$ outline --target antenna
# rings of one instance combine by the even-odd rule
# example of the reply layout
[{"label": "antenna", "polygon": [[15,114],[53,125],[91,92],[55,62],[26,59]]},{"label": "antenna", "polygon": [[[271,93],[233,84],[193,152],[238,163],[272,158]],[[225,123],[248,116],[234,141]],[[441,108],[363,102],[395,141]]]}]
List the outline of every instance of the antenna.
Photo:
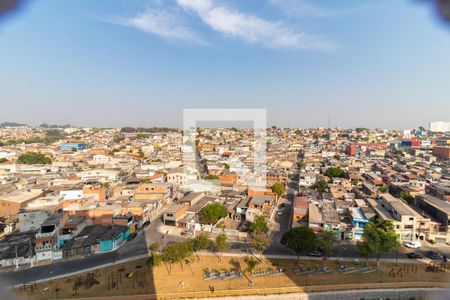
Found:
[{"label": "antenna", "polygon": [[328,129],[331,129],[331,118],[332,117],[328,116]]}]

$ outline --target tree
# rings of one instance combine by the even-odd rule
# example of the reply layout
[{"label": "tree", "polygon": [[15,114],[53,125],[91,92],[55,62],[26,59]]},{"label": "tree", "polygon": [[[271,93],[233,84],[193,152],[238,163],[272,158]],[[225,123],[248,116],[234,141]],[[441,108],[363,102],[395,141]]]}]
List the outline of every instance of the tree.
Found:
[{"label": "tree", "polygon": [[344,172],[341,168],[337,167],[331,167],[327,169],[324,174],[325,175],[331,178],[338,177],[343,177],[344,173]]},{"label": "tree", "polygon": [[319,192],[323,193],[328,188],[328,184],[325,181],[321,180],[314,183],[314,184],[310,186],[310,188],[318,191]]},{"label": "tree", "polygon": [[198,254],[198,251],[204,250],[208,249],[211,243],[211,242],[207,233],[204,233],[202,232],[192,240],[193,251],[196,253],[198,261],[200,258]]},{"label": "tree", "polygon": [[266,233],[261,232],[251,233],[251,244],[253,248],[261,254],[261,259],[262,257],[262,253],[269,247],[271,243],[271,239],[270,238]]},{"label": "tree", "polygon": [[285,194],[286,190],[285,184],[278,182],[273,185],[272,186],[272,191],[276,194],[278,198]]},{"label": "tree", "polygon": [[0,158],[0,164],[3,163],[7,162],[8,160],[5,158]]},{"label": "tree", "polygon": [[153,253],[159,251],[160,247],[160,243],[156,242],[152,243],[149,247],[149,250]]},{"label": "tree", "polygon": [[414,204],[414,202],[415,198],[408,192],[401,191],[399,195],[400,198],[404,200],[410,205]]},{"label": "tree", "polygon": [[260,262],[252,257],[251,256],[247,256],[244,258],[244,262],[245,262],[247,266],[246,270],[252,275],[255,268]]},{"label": "tree", "polygon": [[[219,234],[216,238],[215,240],[214,247],[219,254],[221,255],[221,253],[228,249],[230,246],[230,245],[225,234]],[[219,255],[219,259],[220,261],[220,257]]]},{"label": "tree", "polygon": [[380,186],[378,189],[379,192],[383,193],[387,192],[388,188],[386,185],[382,185],[384,186]]},{"label": "tree", "polygon": [[216,175],[207,175],[205,178],[205,179],[210,180],[215,180],[220,179],[220,177]]},{"label": "tree", "polygon": [[425,127],[421,126],[420,126],[417,128],[421,131],[426,131]]},{"label": "tree", "polygon": [[370,222],[364,226],[364,231],[362,237],[362,241],[358,244],[358,248],[364,256],[365,255],[376,254],[377,262],[377,268],[379,265],[379,261],[381,254],[395,250],[399,248],[400,244],[392,222],[388,220],[378,219],[374,222]]},{"label": "tree", "polygon": [[193,250],[191,241],[184,241],[186,242],[177,243],[169,245],[164,247],[162,256],[161,257],[162,260],[166,265],[169,275],[170,275],[172,265],[179,262],[182,270],[183,270],[183,261],[192,255]]},{"label": "tree", "polygon": [[332,249],[333,245],[336,240],[336,236],[333,232],[329,231],[325,231],[320,233],[317,235],[317,244],[318,248],[322,251],[329,257],[332,253]]},{"label": "tree", "polygon": [[308,252],[312,251],[316,249],[317,243],[316,236],[313,230],[307,227],[295,227],[287,231],[283,236],[280,242],[287,247],[295,251],[297,255],[297,259],[299,259],[300,254],[304,252]]},{"label": "tree", "polygon": [[31,165],[34,164],[49,164],[51,163],[51,159],[43,154],[42,153],[34,152],[29,152],[25,153],[20,156],[19,157],[17,161],[18,163]]},{"label": "tree", "polygon": [[210,203],[202,208],[199,212],[199,215],[200,223],[204,224],[208,224],[212,225],[216,224],[218,220],[228,215],[228,211],[227,211],[226,207],[221,204],[217,203]]},{"label": "tree", "polygon": [[254,249],[262,254],[262,252],[270,246],[270,242],[271,242],[270,238],[267,236],[268,228],[267,223],[264,217],[262,216],[256,216],[254,220],[254,222],[250,223],[250,238],[251,244]]},{"label": "tree", "polygon": [[161,255],[157,254],[158,253],[153,253],[146,259],[145,263],[148,268],[152,268],[161,265],[162,259]]},{"label": "tree", "polygon": [[266,233],[268,232],[268,228],[267,223],[264,217],[259,215],[254,218],[254,223],[253,221],[250,225],[250,231],[253,233]]}]

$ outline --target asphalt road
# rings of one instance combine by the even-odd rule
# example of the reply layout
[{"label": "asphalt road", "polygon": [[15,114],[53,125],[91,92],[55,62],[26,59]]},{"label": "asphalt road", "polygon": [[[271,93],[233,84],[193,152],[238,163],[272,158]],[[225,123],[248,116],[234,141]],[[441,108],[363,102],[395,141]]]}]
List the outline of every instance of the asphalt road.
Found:
[{"label": "asphalt road", "polygon": [[82,258],[62,261],[53,263],[49,265],[30,268],[1,274],[0,277],[2,281],[6,281],[15,284],[19,284],[25,282],[31,282],[55,276],[58,276],[75,272],[107,264],[145,254],[147,253],[147,248],[144,234],[141,231],[134,240],[125,242],[125,244],[120,247],[115,251],[101,254],[96,254]]}]

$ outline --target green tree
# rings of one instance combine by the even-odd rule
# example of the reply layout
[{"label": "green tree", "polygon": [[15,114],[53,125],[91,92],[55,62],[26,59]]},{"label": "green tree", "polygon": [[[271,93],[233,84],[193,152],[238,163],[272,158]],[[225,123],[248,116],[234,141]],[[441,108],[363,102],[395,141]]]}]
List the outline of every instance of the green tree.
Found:
[{"label": "green tree", "polygon": [[327,169],[324,174],[325,175],[331,178],[338,177],[343,177],[344,173],[344,172],[341,168],[337,167],[331,167]]},{"label": "green tree", "polygon": [[251,235],[251,244],[254,249],[260,253],[262,260],[262,253],[270,246],[271,242],[271,240],[267,233],[259,232],[253,232]]},{"label": "green tree", "polygon": [[276,182],[278,183],[273,184],[272,187],[272,191],[276,194],[278,198],[285,194],[286,190],[284,183]]},{"label": "green tree", "polygon": [[247,271],[252,275],[254,270],[256,267],[260,262],[252,257],[251,256],[248,256],[244,257],[244,263],[245,261],[247,268],[246,266],[246,271]]},{"label": "green tree", "polygon": [[8,160],[5,158],[0,158],[0,164],[3,163],[7,162]]},{"label": "green tree", "polygon": [[317,239],[315,234],[313,230],[307,227],[295,227],[287,231],[283,236],[281,240],[282,244],[296,252],[298,260],[301,253],[308,252],[315,250],[317,246]]},{"label": "green tree", "polygon": [[146,266],[150,269],[158,266],[161,265],[162,259],[161,255],[160,255],[156,253],[152,253],[146,260],[145,262]]},{"label": "green tree", "polygon": [[301,169],[305,169],[307,165],[307,163],[306,162],[303,162],[299,163],[299,168]]},{"label": "green tree", "polygon": [[220,179],[220,177],[216,175],[207,175],[205,178],[205,179],[210,180],[215,180]]},{"label": "green tree", "polygon": [[410,205],[414,204],[414,202],[415,198],[408,192],[401,191],[399,195],[399,199],[400,198],[404,200]]},{"label": "green tree", "polygon": [[219,234],[216,238],[214,243],[214,247],[215,249],[219,254],[219,261],[221,255],[225,250],[229,249],[230,245],[225,234]]},{"label": "green tree", "polygon": [[328,184],[325,181],[321,180],[314,183],[314,184],[310,186],[310,188],[318,191],[319,192],[323,193],[328,188]]},{"label": "green tree", "polygon": [[395,231],[393,223],[391,221],[380,219],[378,219],[374,222],[370,222],[364,226],[364,231],[362,237],[362,241],[358,245],[358,249],[365,255],[376,254],[377,264],[377,268],[379,265],[379,261],[380,257],[383,253],[390,252],[399,248],[400,244],[398,240],[398,236]]},{"label": "green tree", "polygon": [[198,251],[204,250],[208,249],[211,243],[211,242],[207,233],[202,232],[193,239],[192,242],[193,250],[196,254],[198,260],[200,260],[200,258],[198,254]]},{"label": "green tree", "polygon": [[175,243],[164,247],[162,257],[161,255],[162,262],[164,262],[167,268],[169,275],[171,274],[171,269],[172,265],[176,263],[180,263],[181,268],[183,271],[183,261],[192,255],[193,250],[191,241],[185,241],[187,242]]},{"label": "green tree", "polygon": [[212,225],[216,224],[218,220],[222,218],[227,216],[228,212],[226,208],[226,207],[221,204],[217,203],[210,203],[202,208],[199,212],[199,217],[200,223],[204,224],[208,224]]},{"label": "green tree", "polygon": [[159,251],[160,247],[160,243],[156,242],[152,243],[149,247],[149,251],[150,249],[151,253],[155,253],[155,252]]},{"label": "green tree", "polygon": [[389,188],[385,185],[381,186],[378,188],[378,191],[382,193],[386,193],[388,189]]},{"label": "green tree", "polygon": [[318,248],[322,251],[329,257],[332,253],[332,249],[333,245],[336,240],[336,236],[333,232],[329,231],[325,231],[318,234],[317,235],[317,244]]},{"label": "green tree", "polygon": [[35,164],[49,164],[51,163],[51,159],[43,154],[42,153],[34,152],[28,152],[23,154],[18,158],[17,162],[21,164],[26,164],[30,165]]},{"label": "green tree", "polygon": [[268,232],[268,228],[267,223],[264,217],[259,215],[254,218],[254,222],[250,223],[250,231],[253,233],[266,233]]}]

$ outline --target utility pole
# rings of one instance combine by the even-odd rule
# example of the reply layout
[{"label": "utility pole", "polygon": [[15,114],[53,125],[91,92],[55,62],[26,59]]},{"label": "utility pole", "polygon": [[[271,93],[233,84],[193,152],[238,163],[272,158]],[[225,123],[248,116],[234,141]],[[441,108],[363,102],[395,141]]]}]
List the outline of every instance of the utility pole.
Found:
[{"label": "utility pole", "polygon": [[15,259],[16,269],[20,268],[19,267],[18,260],[18,249],[16,244],[15,249]]},{"label": "utility pole", "polygon": [[29,241],[29,253],[30,263],[30,267],[32,268],[34,264],[33,259],[34,261],[33,257],[32,244],[31,238]]}]

